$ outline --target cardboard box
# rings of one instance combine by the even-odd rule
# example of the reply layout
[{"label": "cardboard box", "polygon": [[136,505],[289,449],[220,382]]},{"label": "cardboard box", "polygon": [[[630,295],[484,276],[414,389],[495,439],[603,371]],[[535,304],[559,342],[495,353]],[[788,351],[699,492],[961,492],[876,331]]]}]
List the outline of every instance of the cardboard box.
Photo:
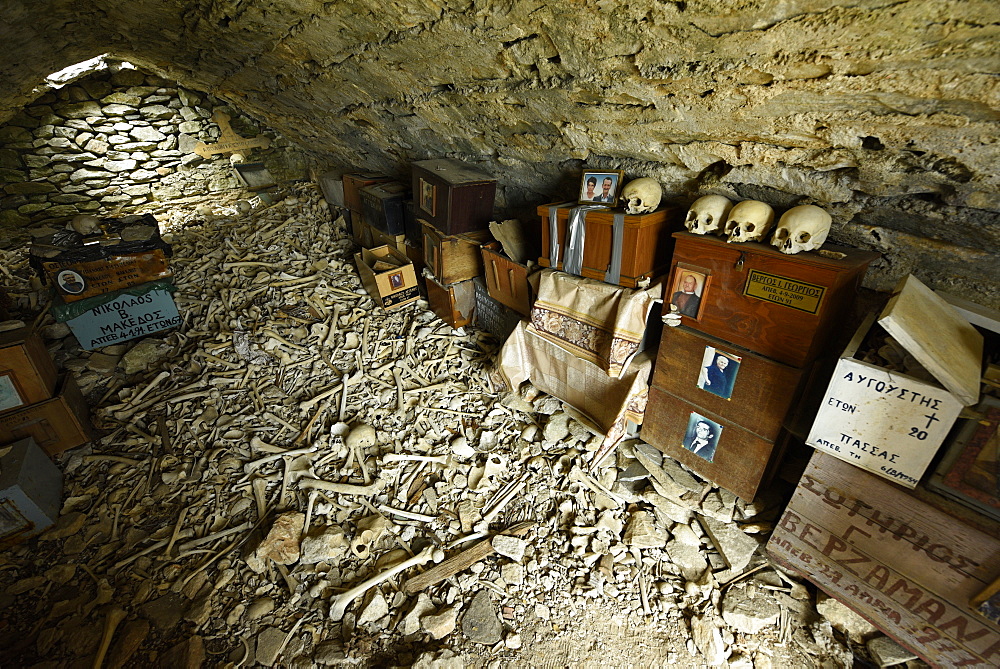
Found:
[{"label": "cardboard box", "polygon": [[356,264],[364,286],[375,301],[387,310],[397,309],[420,298],[419,289],[413,265],[405,255],[385,245],[370,249],[364,248],[354,256]]},{"label": "cardboard box", "polygon": [[91,441],[91,430],[89,420],[89,409],[79,389],[72,376],[65,375],[57,388],[58,394],[52,398],[0,416],[0,444],[5,444],[28,437],[33,438],[37,444],[51,456]]},{"label": "cardboard box", "polygon": [[54,392],[57,380],[57,369],[40,336],[29,327],[0,332],[0,414],[50,398]]},{"label": "cardboard box", "polygon": [[113,298],[66,321],[82,347],[89,350],[144,336],[180,325],[183,321],[178,312],[170,292],[165,289],[157,288],[137,295],[126,292],[115,294]]},{"label": "cardboard box", "polygon": [[874,314],[865,320],[841,356],[806,441],[807,445],[910,488],[915,487],[957,418],[963,406],[977,403],[983,347],[983,337],[948,305],[914,277],[905,278],[880,316],[879,323],[941,383],[936,385],[858,359],[858,351],[873,326]]},{"label": "cardboard box", "polygon": [[968,605],[1000,575],[1000,524],[922,489],[906,490],[818,451],[813,456],[767,545],[767,552],[783,567],[791,569],[835,597],[934,667],[996,667],[1000,661],[1000,625],[976,612]]},{"label": "cardboard box", "polygon": [[27,437],[12,444],[8,453],[0,459],[0,546],[9,546],[42,532],[55,523],[59,515],[61,503],[63,478],[60,470],[31,438]]},{"label": "cardboard box", "polygon": [[42,264],[49,281],[64,302],[69,303],[172,276],[163,248],[153,250],[113,256],[97,260],[85,261],[43,261]]}]

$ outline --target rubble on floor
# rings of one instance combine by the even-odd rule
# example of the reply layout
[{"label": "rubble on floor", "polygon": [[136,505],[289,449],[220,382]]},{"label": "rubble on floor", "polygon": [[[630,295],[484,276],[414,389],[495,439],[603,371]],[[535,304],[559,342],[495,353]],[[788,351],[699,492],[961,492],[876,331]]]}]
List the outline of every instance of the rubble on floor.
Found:
[{"label": "rubble on floor", "polygon": [[[353,269],[349,237],[311,185],[301,185],[284,202],[248,215],[192,216],[166,235],[174,245],[178,303],[186,325],[172,334],[88,353],[44,316],[39,320],[57,362],[77,374],[104,437],[60,458],[66,479],[61,520],[38,539],[0,553],[0,648],[23,667],[79,666],[103,652],[106,666],[366,666],[502,666],[546,653],[562,662],[587,661],[617,649],[603,664],[622,667],[645,655],[674,663],[765,667],[851,664],[851,651],[817,611],[806,588],[770,565],[761,548],[783,502],[767,493],[751,504],[700,479],[637,439],[627,440],[597,467],[593,455],[603,439],[570,417],[558,401],[529,387],[504,397],[493,392],[485,370],[500,343],[476,329],[453,331],[422,306],[389,312],[374,308]],[[41,307],[37,286],[23,282],[22,307]],[[574,642],[594,615],[614,622]],[[23,265],[11,256],[13,273],[24,278]]]}]

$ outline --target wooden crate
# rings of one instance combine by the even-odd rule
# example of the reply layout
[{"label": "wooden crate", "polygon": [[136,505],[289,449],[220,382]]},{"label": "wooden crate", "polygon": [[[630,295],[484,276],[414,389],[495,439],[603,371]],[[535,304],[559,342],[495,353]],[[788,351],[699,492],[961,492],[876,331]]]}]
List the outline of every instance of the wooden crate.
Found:
[{"label": "wooden crate", "polygon": [[815,452],[766,549],[784,567],[796,571],[870,621],[888,635],[935,667],[967,666],[994,667],[1000,664],[1000,625],[970,610],[969,602],[1000,577],[1000,524],[921,488],[910,491],[821,452]]},{"label": "wooden crate", "polygon": [[501,244],[497,242],[490,242],[481,247],[487,289],[489,296],[526,317],[530,314],[532,300],[531,289],[527,279],[528,273],[528,267],[518,263],[501,253]]},{"label": "wooden crate", "polygon": [[58,373],[55,365],[40,336],[28,326],[0,333],[0,414],[48,399],[53,395],[56,385]]},{"label": "wooden crate", "polygon": [[428,276],[425,281],[428,302],[431,309],[436,315],[453,328],[457,328],[469,324],[473,320],[475,308],[475,288],[473,279],[445,285],[440,283],[433,277]]},{"label": "wooden crate", "polygon": [[51,456],[91,441],[91,432],[88,407],[73,377],[67,374],[63,376],[57,388],[57,394],[51,398],[5,414],[0,417],[0,445],[30,437]]},{"label": "wooden crate", "polygon": [[[732,422],[766,440],[774,441],[782,428],[784,420],[799,394],[807,374],[807,369],[793,367],[767,359],[746,349],[680,326],[663,328],[652,384],[666,392]],[[727,362],[723,371],[719,373],[718,357]],[[724,388],[712,387],[713,379],[716,386],[721,382]]]},{"label": "wooden crate", "polygon": [[471,279],[484,273],[480,246],[492,238],[488,230],[481,230],[458,235],[446,235],[427,221],[422,221],[424,257],[427,266],[438,281],[445,285]]},{"label": "wooden crate", "polygon": [[731,245],[721,238],[680,232],[673,235],[676,241],[670,278],[664,298],[664,314],[668,310],[686,275],[691,272],[708,276],[707,282],[699,281],[700,309],[695,317],[682,315],[683,325],[726,340],[786,364],[801,367],[816,358],[826,347],[835,330],[849,314],[851,305],[868,265],[878,257],[878,253],[828,245],[824,249],[845,254],[843,259],[827,258],[812,252],[786,256],[771,246],[752,242]]},{"label": "wooden crate", "polygon": [[[634,289],[642,279],[653,279],[668,273],[674,241],[670,233],[683,229],[683,212],[680,207],[666,206],[654,212],[633,216],[607,209],[590,210],[586,214],[582,265],[578,274],[585,277],[614,283]],[[564,269],[567,224],[571,210],[577,203],[555,203],[538,206],[537,211],[541,219],[542,255],[539,260],[540,266]],[[620,264],[616,264],[615,215],[621,216]],[[618,269],[616,281],[614,269]]]},{"label": "wooden crate", "polygon": [[486,229],[493,217],[493,210],[497,181],[470,165],[451,159],[430,159],[412,163],[412,187],[417,217],[430,223],[447,236]]},{"label": "wooden crate", "polygon": [[342,176],[344,195],[344,201],[347,208],[354,212],[363,212],[363,207],[361,189],[372,184],[387,182],[393,180],[389,177],[381,174],[373,173],[347,173]]},{"label": "wooden crate", "polygon": [[405,233],[404,222],[404,204],[409,194],[409,189],[407,185],[399,182],[385,182],[370,185],[362,188],[360,192],[365,219],[368,224],[386,235],[401,236]]},{"label": "wooden crate", "polygon": [[[640,434],[641,438],[667,455],[720,486],[749,501],[768,483],[783,452],[784,440],[768,440],[721,416],[663,390],[655,385],[650,385],[647,406]],[[705,419],[715,424],[708,430],[715,446],[708,451],[695,451],[691,441],[696,429],[696,424]]]},{"label": "wooden crate", "polygon": [[41,264],[49,282],[63,301],[69,303],[121,289],[172,276],[172,272],[168,265],[168,261],[163,249],[152,250],[111,256],[97,260],[83,261],[51,261],[43,260]]}]

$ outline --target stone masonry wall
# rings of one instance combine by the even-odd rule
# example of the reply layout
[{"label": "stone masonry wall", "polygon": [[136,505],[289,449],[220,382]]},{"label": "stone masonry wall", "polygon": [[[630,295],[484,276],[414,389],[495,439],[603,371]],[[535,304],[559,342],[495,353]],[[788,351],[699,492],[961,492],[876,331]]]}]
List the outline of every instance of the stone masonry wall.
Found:
[{"label": "stone masonry wall", "polygon": [[289,142],[214,97],[178,86],[174,82],[125,66],[88,75],[63,88],[45,93],[0,128],[0,234],[9,244],[21,237],[15,232],[42,222],[57,222],[84,212],[102,216],[141,212],[153,204],[244,189],[225,154],[206,160],[192,152],[197,142],[214,143],[221,132],[211,117],[216,107],[230,115],[232,129],[246,138],[263,133],[273,140],[268,150],[255,149],[248,159],[263,162],[277,179],[306,178],[304,158]]},{"label": "stone masonry wall", "polygon": [[61,67],[108,52],[234,105],[313,153],[327,167],[378,169],[405,177],[413,160],[447,155],[474,163],[499,178],[498,213],[536,223],[535,206],[574,194],[582,166],[622,168],[629,177],[656,176],[670,196],[686,204],[706,192],[766,200],[781,212],[798,203],[818,203],[834,216],[833,240],[882,252],[867,278],[868,286],[885,290],[910,271],[932,286],[1000,308],[1000,97],[1000,5],[994,0],[800,0],[588,2],[584,0],[335,0],[95,0],[89,3],[21,3],[6,10],[0,34],[6,49],[0,57],[0,119],[25,105],[39,79]]}]

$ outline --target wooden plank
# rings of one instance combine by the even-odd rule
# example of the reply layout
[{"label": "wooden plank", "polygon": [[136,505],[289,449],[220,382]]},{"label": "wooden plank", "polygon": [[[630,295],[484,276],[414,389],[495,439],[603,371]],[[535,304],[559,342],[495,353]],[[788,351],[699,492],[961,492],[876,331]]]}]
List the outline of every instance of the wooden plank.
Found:
[{"label": "wooden plank", "polygon": [[969,602],[1000,572],[1000,525],[991,521],[967,522],[969,513],[924,490],[908,491],[823,453],[815,453],[766,549],[779,563],[798,572],[872,622],[890,636],[935,666],[996,666],[1000,661],[1000,627],[970,611]]},{"label": "wooden plank", "polygon": [[879,318],[879,323],[936,378],[966,406],[977,404],[979,396],[979,380],[983,357],[983,336],[952,307],[913,275],[909,275],[900,282]]}]

